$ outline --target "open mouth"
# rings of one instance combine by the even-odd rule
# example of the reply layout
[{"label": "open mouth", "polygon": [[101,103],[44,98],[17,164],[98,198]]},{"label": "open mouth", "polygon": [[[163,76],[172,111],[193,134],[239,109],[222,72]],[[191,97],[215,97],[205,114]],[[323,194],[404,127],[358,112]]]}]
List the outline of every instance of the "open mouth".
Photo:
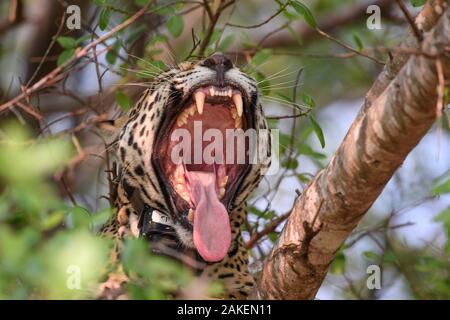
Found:
[{"label": "open mouth", "polygon": [[193,231],[194,245],[201,256],[207,261],[213,262],[222,260],[228,251],[231,241],[231,231],[228,213],[238,189],[249,168],[248,150],[250,142],[244,138],[240,144],[238,140],[243,137],[246,129],[253,128],[253,114],[248,97],[240,88],[231,85],[221,86],[205,85],[194,89],[183,99],[169,108],[162,121],[159,132],[166,132],[156,138],[155,151],[152,158],[162,185],[166,186],[165,195],[173,206],[174,216],[183,226]]}]

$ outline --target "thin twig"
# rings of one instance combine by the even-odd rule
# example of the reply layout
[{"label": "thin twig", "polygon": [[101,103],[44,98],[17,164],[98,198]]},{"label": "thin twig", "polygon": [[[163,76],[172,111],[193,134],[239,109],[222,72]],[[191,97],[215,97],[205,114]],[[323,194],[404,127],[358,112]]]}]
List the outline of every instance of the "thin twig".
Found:
[{"label": "thin twig", "polygon": [[239,28],[243,28],[248,29],[257,28],[262,26],[265,24],[266,24],[279,15],[286,7],[289,3],[289,1],[279,8],[280,9],[268,18],[262,22],[257,24],[247,26],[243,25],[228,23],[225,25],[227,26]]},{"label": "thin twig", "polygon": [[411,27],[414,34],[418,41],[418,42],[422,42],[423,38],[422,34],[415,23],[413,18],[409,11],[408,10],[403,0],[396,0],[397,3],[401,10],[404,14],[408,22]]},{"label": "thin twig", "polygon": [[25,98],[38,91],[52,80],[61,73],[64,69],[88,54],[90,50],[99,44],[108,39],[118,32],[125,28],[134,22],[146,13],[148,8],[154,1],[150,2],[135,14],[100,37],[95,40],[84,47],[76,51],[75,55],[59,66],[42,78],[31,87],[26,89],[19,95],[5,103],[0,106],[0,112],[1,112],[13,106]]},{"label": "thin twig", "polygon": [[291,212],[288,212],[270,221],[264,228],[264,229],[259,232],[253,234],[250,238],[245,245],[245,248],[250,249],[262,238],[275,230],[282,222],[288,218]]},{"label": "thin twig", "polygon": [[356,54],[367,58],[381,65],[384,65],[384,62],[380,61],[377,59],[355,49],[339,40],[340,39],[335,38],[327,33],[318,28],[316,28],[316,30],[319,34],[332,41],[336,43],[342,47]]},{"label": "thin twig", "polygon": [[43,64],[46,60],[57,39],[61,33],[63,28],[66,16],[66,12],[63,12],[63,14],[61,18],[60,24],[58,28],[57,32],[52,38],[51,42],[48,47],[46,51],[42,57],[38,65],[33,74],[28,81],[26,85],[27,88],[33,81],[39,72]]}]

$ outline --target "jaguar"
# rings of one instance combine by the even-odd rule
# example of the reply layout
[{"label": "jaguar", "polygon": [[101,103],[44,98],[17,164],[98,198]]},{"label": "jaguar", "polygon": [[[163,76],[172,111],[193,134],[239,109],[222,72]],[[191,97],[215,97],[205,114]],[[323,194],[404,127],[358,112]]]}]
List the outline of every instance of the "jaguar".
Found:
[{"label": "jaguar", "polygon": [[[117,141],[117,155],[119,166],[117,181],[117,213],[102,231],[113,235],[117,238],[116,257],[120,254],[120,243],[127,237],[143,237],[147,239],[153,252],[177,258],[192,268],[197,275],[223,282],[225,299],[246,299],[254,286],[254,279],[248,268],[249,257],[241,233],[241,228],[246,218],[246,200],[259,183],[270,164],[271,144],[270,133],[261,103],[257,81],[238,68],[223,53],[216,53],[202,60],[183,62],[157,76],[141,95],[122,123]],[[244,138],[244,144],[214,149],[212,162],[205,159],[194,159],[196,155],[182,149],[178,161],[174,161],[173,152],[179,149],[178,132],[191,134],[185,146],[204,151],[208,148],[208,141],[203,140],[195,146],[194,137],[199,124],[204,137],[208,130],[225,137],[225,143],[238,136],[229,136],[229,131],[244,132],[251,130],[259,138],[255,140]],[[103,296],[111,296],[114,285],[107,281],[101,291]],[[251,161],[249,153],[256,146],[258,151],[258,161]],[[126,281],[126,276],[122,276],[120,281]],[[245,155],[236,161],[240,153]]]}]

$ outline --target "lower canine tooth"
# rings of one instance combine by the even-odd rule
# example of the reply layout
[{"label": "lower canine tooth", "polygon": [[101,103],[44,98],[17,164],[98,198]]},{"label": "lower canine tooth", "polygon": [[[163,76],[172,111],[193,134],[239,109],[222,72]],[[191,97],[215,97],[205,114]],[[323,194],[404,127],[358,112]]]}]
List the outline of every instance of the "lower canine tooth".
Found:
[{"label": "lower canine tooth", "polygon": [[242,118],[236,118],[235,121],[235,128],[240,128],[238,129],[242,128]]},{"label": "lower canine tooth", "polygon": [[228,176],[224,176],[222,179],[221,184],[220,182],[220,187],[223,188],[225,187],[228,181]]},{"label": "lower canine tooth", "polygon": [[225,194],[225,188],[220,188],[219,193],[219,198],[223,198],[223,197]]}]

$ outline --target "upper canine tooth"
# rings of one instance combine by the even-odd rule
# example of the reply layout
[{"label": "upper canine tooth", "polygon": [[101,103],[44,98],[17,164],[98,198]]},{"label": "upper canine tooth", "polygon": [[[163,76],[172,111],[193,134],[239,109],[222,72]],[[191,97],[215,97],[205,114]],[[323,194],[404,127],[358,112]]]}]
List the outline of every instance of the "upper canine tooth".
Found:
[{"label": "upper canine tooth", "polygon": [[209,90],[210,95],[213,96],[215,95],[215,91],[213,87],[212,86]]},{"label": "upper canine tooth", "polygon": [[232,98],[234,103],[236,107],[238,116],[241,117],[243,113],[243,103],[241,94],[237,93],[239,94],[234,94]]},{"label": "upper canine tooth", "polygon": [[200,91],[197,91],[194,96],[196,104],[197,109],[200,115],[203,113],[203,112],[205,97],[206,96],[204,92]]},{"label": "upper canine tooth", "polygon": [[228,97],[230,97],[231,99],[232,95],[232,91],[230,88],[227,92]]}]

